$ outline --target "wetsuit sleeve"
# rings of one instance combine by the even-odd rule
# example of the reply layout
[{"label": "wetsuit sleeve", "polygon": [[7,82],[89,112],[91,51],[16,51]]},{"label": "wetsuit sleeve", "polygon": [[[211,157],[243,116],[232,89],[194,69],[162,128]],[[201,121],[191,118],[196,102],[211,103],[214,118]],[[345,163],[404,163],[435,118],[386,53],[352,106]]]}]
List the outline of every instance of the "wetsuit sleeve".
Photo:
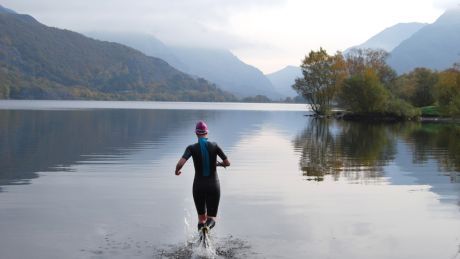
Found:
[{"label": "wetsuit sleeve", "polygon": [[186,159],[187,160],[192,156],[191,147],[192,146],[188,146],[185,150],[183,156],[182,154],[182,158]]},{"label": "wetsuit sleeve", "polygon": [[217,154],[222,160],[226,160],[227,158],[227,157],[220,147],[216,144],[216,150]]}]

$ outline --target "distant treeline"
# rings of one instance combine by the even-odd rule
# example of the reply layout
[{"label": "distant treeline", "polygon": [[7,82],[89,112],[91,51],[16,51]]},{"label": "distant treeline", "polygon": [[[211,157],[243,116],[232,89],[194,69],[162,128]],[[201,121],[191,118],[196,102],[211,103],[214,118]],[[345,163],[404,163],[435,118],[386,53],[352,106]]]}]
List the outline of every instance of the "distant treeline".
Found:
[{"label": "distant treeline", "polygon": [[309,101],[313,111],[318,115],[330,115],[332,106],[337,105],[347,111],[347,116],[354,118],[383,118],[406,119],[415,118],[422,115],[451,117],[460,115],[460,66],[455,64],[452,68],[442,71],[435,71],[425,68],[417,68],[410,72],[399,76],[386,62],[389,53],[382,50],[362,49],[356,49],[352,50],[344,56],[339,52],[334,55],[330,55],[321,47],[319,51],[312,51],[306,56],[301,65],[303,77],[297,79],[293,87],[297,92]]},{"label": "distant treeline", "polygon": [[203,79],[192,80],[189,78],[183,78],[177,77],[176,89],[172,90],[170,85],[175,85],[174,81],[170,80],[168,84],[150,83],[143,89],[139,89],[138,84],[131,89],[124,89],[120,91],[114,91],[109,87],[103,90],[83,85],[64,85],[44,78],[29,76],[16,72],[9,71],[5,69],[0,69],[0,99],[32,99],[55,100],[144,100],[167,101],[235,101],[239,99],[229,93],[221,90]]}]

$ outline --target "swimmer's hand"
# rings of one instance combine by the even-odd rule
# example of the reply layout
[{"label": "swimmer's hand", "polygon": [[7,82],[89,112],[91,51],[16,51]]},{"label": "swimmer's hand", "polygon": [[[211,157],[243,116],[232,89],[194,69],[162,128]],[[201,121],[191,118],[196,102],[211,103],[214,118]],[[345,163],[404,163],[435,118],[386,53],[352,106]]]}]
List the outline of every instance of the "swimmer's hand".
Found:
[{"label": "swimmer's hand", "polygon": [[178,162],[175,169],[175,175],[178,176],[182,173],[181,170],[185,163],[186,163],[187,159],[183,158],[181,158]]},{"label": "swimmer's hand", "polygon": [[217,161],[217,162],[216,166],[220,166],[225,168],[226,170],[226,166],[221,162]]}]

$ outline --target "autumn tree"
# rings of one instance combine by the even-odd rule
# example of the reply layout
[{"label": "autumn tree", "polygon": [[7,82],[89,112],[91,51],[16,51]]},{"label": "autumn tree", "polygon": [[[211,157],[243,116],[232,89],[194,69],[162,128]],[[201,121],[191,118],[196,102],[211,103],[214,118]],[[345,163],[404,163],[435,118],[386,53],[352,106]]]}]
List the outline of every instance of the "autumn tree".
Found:
[{"label": "autumn tree", "polygon": [[340,105],[355,115],[368,116],[379,116],[401,118],[408,118],[417,117],[419,114],[418,110],[413,108],[410,104],[394,95],[390,91],[395,84],[396,80],[396,72],[385,62],[389,54],[383,50],[363,49],[353,49],[346,54],[346,65],[348,73],[348,78],[344,81],[342,86],[338,95],[338,101]]},{"label": "autumn tree", "polygon": [[410,103],[416,107],[422,107],[432,105],[436,102],[434,88],[438,80],[438,73],[427,68],[415,68],[414,70],[406,74],[404,74],[398,77],[394,84],[390,87],[390,91],[396,96]]},{"label": "autumn tree", "polygon": [[449,116],[456,116],[460,115],[460,70],[454,66],[454,68],[446,70],[440,73],[439,74],[439,79],[435,87],[436,94],[439,105],[443,114]]},{"label": "autumn tree", "polygon": [[345,56],[348,72],[350,76],[360,75],[364,75],[367,70],[373,70],[378,77],[381,83],[388,87],[392,83],[393,83],[397,76],[396,72],[386,63],[389,53],[383,50],[379,49],[360,49],[354,48],[349,51]]},{"label": "autumn tree", "polygon": [[331,110],[331,105],[342,82],[346,77],[346,67],[343,56],[339,52],[332,56],[331,56],[322,48],[318,51],[312,51],[303,59],[301,66],[303,77],[296,79],[293,88],[297,93],[305,98],[309,103],[314,113],[318,115],[328,115]]}]

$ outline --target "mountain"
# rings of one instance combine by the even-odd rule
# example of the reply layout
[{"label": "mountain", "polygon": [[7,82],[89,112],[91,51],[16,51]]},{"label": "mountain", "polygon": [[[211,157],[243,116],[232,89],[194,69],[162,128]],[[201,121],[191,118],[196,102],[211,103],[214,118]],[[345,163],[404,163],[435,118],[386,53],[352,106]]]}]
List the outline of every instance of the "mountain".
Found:
[{"label": "mountain", "polygon": [[450,67],[456,62],[460,62],[460,8],[456,8],[448,10],[432,24],[426,25],[403,42],[392,51],[388,63],[399,73],[403,73],[408,72],[417,67],[425,67],[437,70],[442,70]]},{"label": "mountain", "polygon": [[271,83],[260,70],[250,65],[244,63],[229,51],[221,49],[191,48],[182,47],[171,47],[172,52],[189,68],[186,72],[190,74],[205,78],[210,81],[216,83],[219,87],[240,97],[260,95],[264,95],[272,99],[279,99],[281,96],[276,91],[274,87]]},{"label": "mountain", "polygon": [[188,70],[188,67],[180,61],[164,43],[155,37],[151,35],[146,34],[125,32],[126,33],[118,32],[108,32],[97,31],[93,32],[87,32],[83,34],[93,38],[101,40],[119,43],[130,47],[140,51],[144,53],[145,55],[159,58],[165,61],[172,66],[177,69],[184,72]]},{"label": "mountain", "polygon": [[87,32],[86,35],[99,39],[120,43],[131,47],[140,51],[149,56],[161,58],[177,69],[181,71],[195,76],[204,78],[216,84],[222,89],[230,92],[240,97],[245,97],[259,95],[265,95],[273,99],[279,99],[281,96],[261,71],[254,67],[246,64],[240,60],[228,50],[204,48],[178,47],[168,46],[153,36],[139,34],[127,33]]},{"label": "mountain", "polygon": [[4,7],[0,5],[0,13],[5,13],[16,14],[16,12],[10,9]]},{"label": "mountain", "polygon": [[377,49],[382,49],[388,52],[390,52],[402,42],[410,37],[422,28],[428,24],[422,23],[400,23],[388,28],[372,37],[365,42],[361,44],[348,49],[344,52],[346,53],[353,48],[368,49],[366,48]]},{"label": "mountain", "polygon": [[234,96],[217,88],[203,79],[196,79],[175,69],[162,60],[154,57],[149,57],[134,49],[116,43],[112,43],[95,40],[74,32],[45,26],[30,16],[13,13],[8,11],[0,11],[0,98],[31,99],[122,99],[203,101],[212,100],[235,100]]},{"label": "mountain", "polygon": [[300,68],[295,66],[288,66],[276,72],[274,72],[266,75],[273,85],[277,91],[285,97],[294,97],[298,95],[292,88],[296,78],[301,77],[302,73]]}]

